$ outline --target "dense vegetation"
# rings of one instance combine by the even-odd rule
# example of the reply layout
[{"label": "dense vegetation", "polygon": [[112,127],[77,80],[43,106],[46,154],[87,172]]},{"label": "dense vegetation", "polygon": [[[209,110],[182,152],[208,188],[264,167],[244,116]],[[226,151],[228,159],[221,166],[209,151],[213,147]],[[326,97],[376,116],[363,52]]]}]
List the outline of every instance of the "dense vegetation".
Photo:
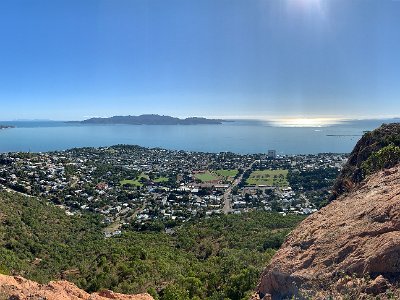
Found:
[{"label": "dense vegetation", "polygon": [[232,215],[212,218],[196,223],[183,225],[170,235],[162,232],[140,232],[129,231],[117,237],[105,239],[102,232],[101,220],[94,215],[76,216],[67,216],[64,211],[51,204],[32,198],[0,192],[0,273],[19,274],[41,282],[53,279],[67,279],[90,291],[106,288],[125,293],[150,292],[154,297],[162,300],[185,299],[242,299],[254,288],[262,269],[282,242],[287,234],[302,218],[297,216],[289,216],[283,217],[278,214],[262,212],[254,212],[241,215]]},{"label": "dense vegetation", "polygon": [[363,162],[361,166],[363,171],[364,177],[385,168],[390,168],[394,166],[400,162],[400,147],[393,145],[395,144],[391,144],[371,154],[366,161]]}]

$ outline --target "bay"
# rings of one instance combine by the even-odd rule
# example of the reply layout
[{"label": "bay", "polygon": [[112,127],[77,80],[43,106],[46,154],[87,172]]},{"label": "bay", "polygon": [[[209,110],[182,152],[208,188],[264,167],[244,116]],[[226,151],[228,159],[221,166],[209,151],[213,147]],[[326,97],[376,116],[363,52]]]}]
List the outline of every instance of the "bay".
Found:
[{"label": "bay", "polygon": [[0,130],[0,152],[14,152],[18,151],[31,152],[40,152],[62,150],[78,147],[99,147],[120,144],[138,145],[146,147],[157,147],[174,150],[179,150],[209,152],[224,152],[228,151],[241,154],[256,153],[264,153],[271,149],[276,150],[278,154],[311,154],[332,152],[333,153],[347,153],[351,151],[364,132],[379,127],[382,123],[399,122],[399,118],[388,120],[370,120],[348,121],[343,123],[325,127],[276,127],[267,122],[257,121],[242,121],[228,122],[221,125],[90,125],[71,124],[55,121],[14,121],[0,122],[1,125],[12,125],[16,127]]}]

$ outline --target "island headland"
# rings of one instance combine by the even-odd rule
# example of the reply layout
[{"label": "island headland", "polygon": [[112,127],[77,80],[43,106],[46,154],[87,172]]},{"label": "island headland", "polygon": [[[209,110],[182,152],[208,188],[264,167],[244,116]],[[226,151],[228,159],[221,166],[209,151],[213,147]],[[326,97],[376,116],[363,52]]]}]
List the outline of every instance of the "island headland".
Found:
[{"label": "island headland", "polygon": [[144,115],[134,116],[130,115],[126,116],[115,116],[107,118],[103,118],[99,117],[92,118],[81,121],[70,121],[69,123],[92,124],[109,125],[116,124],[133,125],[191,125],[212,124],[217,125],[227,121],[220,119],[209,119],[202,117],[191,117],[183,119],[169,116],[153,114],[142,114]]}]

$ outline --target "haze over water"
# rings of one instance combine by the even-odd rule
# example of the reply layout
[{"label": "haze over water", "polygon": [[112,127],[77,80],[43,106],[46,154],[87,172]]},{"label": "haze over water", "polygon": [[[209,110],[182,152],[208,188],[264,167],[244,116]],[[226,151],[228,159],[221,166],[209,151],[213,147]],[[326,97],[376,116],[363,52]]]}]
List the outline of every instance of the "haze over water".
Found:
[{"label": "haze over water", "polygon": [[312,154],[329,152],[336,153],[346,153],[351,151],[356,143],[364,132],[378,127],[383,123],[396,122],[400,119],[391,119],[389,120],[370,120],[350,121],[335,125],[323,127],[283,127],[271,126],[270,123],[258,121],[238,121],[225,123],[221,125],[202,125],[186,126],[172,125],[168,126],[162,125],[80,125],[46,121],[16,122],[0,122],[4,125],[13,125],[17,128],[0,130],[0,152],[28,151],[37,152],[64,150],[76,147],[99,147],[120,144],[138,145],[145,147],[158,147],[167,149],[178,150],[208,152],[222,152],[227,151],[244,154],[249,153],[264,153],[269,149],[276,149],[278,154]]}]

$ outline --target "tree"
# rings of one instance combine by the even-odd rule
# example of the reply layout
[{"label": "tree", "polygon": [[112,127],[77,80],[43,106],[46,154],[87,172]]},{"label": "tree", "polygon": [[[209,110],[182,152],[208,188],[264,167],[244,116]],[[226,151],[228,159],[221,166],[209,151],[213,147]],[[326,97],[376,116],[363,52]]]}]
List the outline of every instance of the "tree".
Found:
[{"label": "tree", "polygon": [[178,287],[180,286],[173,284],[171,284],[167,286],[162,292],[161,300],[189,300],[189,292],[181,287]]}]

